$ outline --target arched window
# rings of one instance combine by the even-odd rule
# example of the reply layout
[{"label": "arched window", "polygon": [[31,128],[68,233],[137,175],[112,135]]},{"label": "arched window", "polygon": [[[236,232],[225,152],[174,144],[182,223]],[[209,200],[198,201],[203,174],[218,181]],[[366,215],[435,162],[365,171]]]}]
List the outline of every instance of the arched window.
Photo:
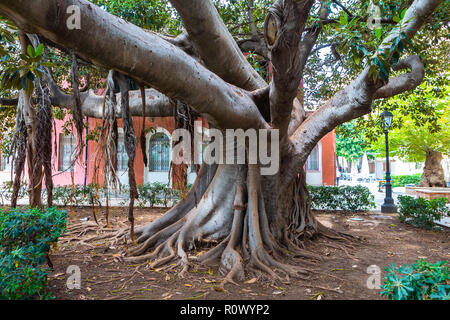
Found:
[{"label": "arched window", "polygon": [[166,134],[160,132],[152,135],[150,142],[150,171],[169,171],[170,157],[170,143],[169,139]]}]

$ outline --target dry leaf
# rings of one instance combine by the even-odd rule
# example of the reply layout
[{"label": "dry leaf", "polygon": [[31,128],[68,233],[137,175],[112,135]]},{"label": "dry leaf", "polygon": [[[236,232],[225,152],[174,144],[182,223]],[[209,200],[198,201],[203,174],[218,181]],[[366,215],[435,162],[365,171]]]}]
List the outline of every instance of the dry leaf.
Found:
[{"label": "dry leaf", "polygon": [[49,277],[53,278],[57,278],[66,275],[63,273],[57,273],[59,274],[52,275]]},{"label": "dry leaf", "polygon": [[216,292],[224,292],[224,289],[221,287],[215,286],[213,287]]},{"label": "dry leaf", "polygon": [[170,300],[168,299],[172,298],[173,295],[171,294],[168,295],[163,298],[163,300]]},{"label": "dry leaf", "polygon": [[274,290],[273,295],[278,295],[283,294],[283,291],[275,291]]},{"label": "dry leaf", "polygon": [[197,253],[196,254],[197,257],[200,256],[206,252],[207,251],[200,251]]},{"label": "dry leaf", "polygon": [[186,287],[192,287],[192,285],[190,284],[185,284]]},{"label": "dry leaf", "polygon": [[247,284],[252,284],[256,282],[257,280],[257,278],[253,278],[249,280],[243,283]]}]

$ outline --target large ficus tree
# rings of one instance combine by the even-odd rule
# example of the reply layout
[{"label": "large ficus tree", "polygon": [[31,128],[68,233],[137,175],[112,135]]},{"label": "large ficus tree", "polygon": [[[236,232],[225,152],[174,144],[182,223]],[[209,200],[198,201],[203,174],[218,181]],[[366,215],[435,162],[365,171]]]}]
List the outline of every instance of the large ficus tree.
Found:
[{"label": "large ficus tree", "polygon": [[[127,149],[130,156],[130,198],[134,200],[132,164],[137,140],[130,120],[132,116],[164,117],[173,116],[185,107],[208,120],[210,126],[220,130],[233,129],[257,129],[278,130],[280,169],[275,175],[261,176],[259,164],[230,164],[202,165],[196,181],[185,198],[159,219],[134,231],[138,245],[128,253],[128,260],[151,259],[153,266],[177,263],[183,275],[194,258],[187,255],[190,249],[207,244],[210,249],[194,260],[204,263],[218,260],[227,281],[240,280],[244,275],[244,266],[259,269],[276,278],[281,277],[277,271],[298,276],[307,273],[305,269],[281,262],[286,252],[308,259],[321,258],[301,248],[303,239],[319,235],[340,239],[346,236],[324,227],[313,217],[308,200],[303,166],[310,152],[321,138],[340,124],[370,113],[373,100],[391,97],[420,85],[424,75],[424,66],[418,55],[405,56],[405,47],[438,7],[442,0],[424,0],[406,1],[395,19],[370,19],[371,11],[364,15],[352,13],[345,6],[346,2],[303,0],[275,0],[267,10],[262,33],[258,27],[262,22],[255,19],[264,3],[260,1],[246,1],[245,14],[250,20],[245,26],[251,33],[251,39],[235,40],[212,2],[208,0],[170,1],[183,23],[185,31],[175,37],[146,30],[109,13],[86,0],[0,0],[0,13],[15,23],[36,47],[40,41],[64,51],[85,62],[110,70],[105,98],[97,96],[91,91],[78,90],[77,76],[73,77],[74,93],[69,95],[61,91],[46,71],[37,87],[38,97],[36,108],[30,92],[22,90],[18,111],[24,116],[23,126],[29,126],[39,114],[35,109],[45,113],[49,104],[71,109],[76,118],[86,116],[103,119],[104,156],[114,169],[114,143],[117,118],[123,118]],[[325,27],[336,24],[343,27],[333,29],[341,36],[346,29],[346,47],[357,46],[352,52],[358,65],[365,64],[354,78],[306,118],[305,108],[296,98],[310,56]],[[260,55],[271,63],[271,80],[269,85],[246,59],[241,49]],[[67,20],[78,10],[66,10],[75,6],[80,12],[80,28],[68,28]],[[368,28],[362,38],[355,36],[354,26],[364,24],[375,25],[374,33]],[[377,40],[364,47],[358,42],[371,32]],[[129,79],[141,86],[142,100],[131,89]],[[46,128],[38,125],[27,131],[32,136]],[[341,9],[342,14],[331,16],[331,5]],[[47,93],[50,99],[49,103],[39,103]],[[116,84],[122,93],[115,95]],[[78,66],[74,62],[73,75]],[[382,29],[379,24],[390,26]],[[397,73],[390,77],[392,69]],[[218,8],[224,3],[217,1]]]}]

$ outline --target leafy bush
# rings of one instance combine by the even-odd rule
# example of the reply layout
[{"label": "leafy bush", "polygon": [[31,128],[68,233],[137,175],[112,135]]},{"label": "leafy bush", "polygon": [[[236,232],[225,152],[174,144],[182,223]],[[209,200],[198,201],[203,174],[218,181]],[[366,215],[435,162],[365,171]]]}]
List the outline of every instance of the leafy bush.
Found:
[{"label": "leafy bush", "polygon": [[389,272],[384,278],[384,285],[380,286],[385,290],[379,293],[391,300],[450,300],[450,273],[447,265],[447,261],[442,262],[440,261],[435,264],[432,264],[422,259],[410,266],[406,265],[395,268],[394,263],[390,268],[386,267],[385,270]]},{"label": "leafy bush", "polygon": [[86,186],[77,185],[73,186],[69,185],[65,186],[57,186],[53,188],[53,201],[58,204],[62,206],[66,206],[70,204],[75,206],[92,205],[93,203],[96,205],[101,206],[101,197],[104,193],[104,189],[94,184],[90,184]]},{"label": "leafy bush", "polygon": [[[53,189],[53,200],[56,205],[63,206],[73,205],[74,206],[82,206],[94,204],[101,207],[102,203],[101,201],[105,196],[105,189],[95,184],[90,184],[85,187],[80,185],[55,186]],[[170,188],[167,184],[157,182],[138,185],[139,205],[142,207],[149,205],[151,207],[158,205],[164,205],[166,208],[171,200],[176,200],[181,198],[181,191]],[[12,188],[11,182],[4,184],[0,192],[0,201],[4,198],[11,200]],[[19,195],[19,199],[27,196],[27,189],[24,184]],[[122,186],[122,194],[126,195],[129,191],[127,186]],[[47,196],[46,191],[45,189],[42,194],[44,202]],[[122,201],[120,205],[125,205],[126,201]],[[187,190],[192,186],[189,183]]]},{"label": "leafy bush", "polygon": [[[0,187],[0,199],[3,205],[5,199],[10,200],[11,200],[13,190],[12,181],[5,181]],[[18,200],[22,199],[28,195],[28,192],[27,187],[25,182],[22,182],[19,191],[18,196]]]},{"label": "leafy bush", "polygon": [[421,180],[422,175],[423,174],[419,173],[417,174],[409,175],[405,175],[391,176],[392,182],[392,187],[403,187],[410,184],[415,185],[419,185]]},{"label": "leafy bush", "polygon": [[169,187],[167,184],[156,182],[152,183],[148,183],[142,184],[137,186],[139,198],[139,204],[141,207],[149,205],[151,207],[158,205],[163,205],[167,207],[170,200],[179,199],[180,196],[178,191]]},{"label": "leafy bush", "polygon": [[407,222],[421,228],[431,229],[436,227],[435,221],[441,219],[444,215],[448,215],[449,209],[446,207],[447,199],[443,198],[427,200],[422,198],[416,198],[409,196],[398,196],[399,208],[398,218],[403,222]]},{"label": "leafy bush", "polygon": [[51,208],[45,211],[35,208],[26,210],[16,209],[8,210],[0,209],[0,299],[14,300],[19,299],[49,299],[51,296],[48,289],[47,274],[49,268],[42,266],[45,262],[49,251],[52,244],[56,243],[65,230],[66,224],[67,212]]},{"label": "leafy bush", "polygon": [[363,186],[344,186],[340,187],[326,186],[308,186],[309,194],[312,204],[312,208],[318,210],[341,210],[354,212],[359,211],[365,211],[375,207],[374,197],[368,188]]}]

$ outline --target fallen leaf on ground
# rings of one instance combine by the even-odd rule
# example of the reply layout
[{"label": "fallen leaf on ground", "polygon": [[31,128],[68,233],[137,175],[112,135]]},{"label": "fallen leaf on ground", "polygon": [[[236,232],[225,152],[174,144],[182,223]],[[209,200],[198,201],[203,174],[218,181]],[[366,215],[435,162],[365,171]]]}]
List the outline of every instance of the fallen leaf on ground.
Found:
[{"label": "fallen leaf on ground", "polygon": [[275,291],[274,290],[273,295],[278,295],[283,294],[283,291]]},{"label": "fallen leaf on ground", "polygon": [[257,278],[253,278],[249,280],[243,283],[247,284],[252,284],[256,282],[257,280]]},{"label": "fallen leaf on ground", "polygon": [[57,273],[59,274],[52,275],[49,277],[53,278],[57,278],[66,275],[63,273]]}]

